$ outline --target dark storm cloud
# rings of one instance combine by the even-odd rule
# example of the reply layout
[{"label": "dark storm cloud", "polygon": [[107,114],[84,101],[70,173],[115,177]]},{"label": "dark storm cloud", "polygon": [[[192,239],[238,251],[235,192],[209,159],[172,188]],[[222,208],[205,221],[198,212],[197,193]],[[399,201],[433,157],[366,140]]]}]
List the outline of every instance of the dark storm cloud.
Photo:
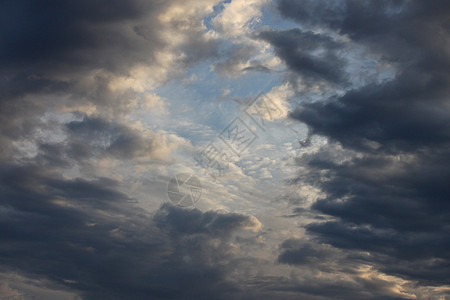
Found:
[{"label": "dark storm cloud", "polygon": [[376,265],[380,270],[426,283],[445,284],[448,278],[450,256],[448,255],[450,247],[448,224],[450,217],[449,190],[448,183],[450,179],[448,153],[444,152],[440,154],[425,154],[414,157],[413,161],[405,162],[395,157],[388,158],[384,155],[366,155],[365,157],[338,164],[329,160],[325,162],[321,159],[313,158],[306,163],[309,167],[311,174],[322,173],[312,184],[318,186],[327,194],[327,198],[319,199],[313,204],[312,209],[331,216],[338,217],[340,221],[331,221],[307,225],[308,231],[320,237],[322,241],[342,249],[362,251],[369,251],[373,256],[368,260]]},{"label": "dark storm cloud", "polygon": [[82,121],[73,121],[67,124],[71,144],[67,148],[69,149],[68,154],[76,159],[86,157],[90,157],[94,155],[108,155],[120,159],[130,159],[141,156],[151,156],[153,151],[161,146],[156,143],[152,137],[145,137],[126,125],[105,120],[100,118],[84,117]]},{"label": "dark storm cloud", "polygon": [[[112,73],[126,75],[127,69],[134,64],[144,62],[151,63],[154,51],[163,47],[155,31],[151,31],[155,35],[149,42],[129,29],[135,24],[145,23],[153,10],[157,10],[159,6],[150,2],[131,1],[127,2],[81,1],[23,1],[2,1],[0,5],[1,22],[0,37],[3,42],[0,51],[0,120],[2,124],[0,132],[0,139],[4,145],[8,145],[13,141],[23,138],[29,138],[38,127],[42,126],[42,115],[62,108],[93,104],[102,106],[102,112],[106,114],[124,110],[125,103],[131,99],[128,93],[112,93],[107,87]],[[4,147],[1,154],[8,150]]]},{"label": "dark storm cloud", "polygon": [[152,216],[128,203],[128,197],[119,191],[120,184],[110,179],[100,178],[89,180],[68,180],[35,167],[10,165],[1,169],[1,198],[4,199],[0,224],[1,237],[0,258],[2,268],[33,276],[38,275],[81,292],[86,299],[96,299],[100,298],[119,299],[133,297],[137,299],[157,299],[201,298],[218,299],[237,291],[236,283],[228,279],[228,269],[234,267],[225,263],[230,261],[229,250],[232,233],[254,226],[254,221],[247,216],[236,214],[219,213],[211,211],[203,213],[197,210],[186,210],[165,204]]},{"label": "dark storm cloud", "polygon": [[254,226],[253,221],[246,216],[239,214],[233,213],[217,216],[217,213],[211,212],[202,213],[197,210],[191,210],[189,211],[172,209],[165,214],[157,214],[155,218],[159,227],[165,228],[172,235],[201,234],[205,234],[227,239],[229,238],[231,233],[236,229]]},{"label": "dark storm cloud", "polygon": [[[155,151],[164,149],[156,134],[134,128],[122,117],[130,110],[129,105],[139,97],[139,93],[131,89],[115,90],[113,80],[120,76],[130,79],[130,70],[135,66],[155,67],[154,72],[160,72],[155,53],[168,47],[162,26],[176,31],[176,24],[162,24],[157,17],[175,2],[164,1],[1,1],[0,6],[0,37],[2,41],[0,52],[0,123],[0,214],[0,266],[3,272],[17,272],[25,276],[47,279],[82,294],[85,299],[169,299],[192,298],[221,299],[238,290],[236,283],[228,279],[232,264],[229,252],[232,235],[253,225],[254,220],[245,215],[183,210],[165,204],[153,216],[134,206],[135,200],[122,191],[127,190],[119,180],[97,176],[95,160],[107,157],[124,160],[152,157]],[[177,54],[186,54],[182,61],[174,61],[171,65],[179,70],[188,64],[215,53],[215,41],[205,41],[200,30],[190,28],[183,33],[191,37],[180,48]],[[70,117],[64,116],[62,121],[52,120],[52,113],[71,112]],[[88,176],[81,170],[68,175],[73,169],[93,169]],[[196,224],[194,231],[183,231],[189,222]],[[93,110],[89,117],[82,107]]]},{"label": "dark storm cloud", "polygon": [[[329,137],[330,145],[315,153],[305,155],[296,161],[306,172],[292,181],[318,187],[326,196],[316,201],[311,208],[295,208],[294,215],[316,215],[316,221],[306,226],[310,241],[290,239],[281,244],[276,262],[306,270],[300,277],[271,277],[247,275],[258,263],[258,259],[237,257],[236,248],[252,242],[251,238],[235,236],[242,231],[259,227],[254,218],[241,214],[183,209],[164,204],[153,214],[137,208],[123,183],[114,179],[73,171],[78,167],[97,168],[93,161],[103,158],[131,160],[149,156],[162,147],[155,136],[135,129],[122,118],[139,93],[131,90],[115,91],[110,85],[117,76],[129,77],[132,66],[158,66],[156,51],[168,51],[167,36],[162,36],[159,15],[176,1],[54,1],[9,0],[0,2],[0,124],[0,269],[28,276],[47,279],[79,293],[86,299],[356,299],[395,299],[395,284],[386,280],[358,276],[358,264],[369,264],[379,271],[435,286],[448,284],[450,263],[449,222],[450,218],[449,127],[449,2],[443,1],[278,1],[280,13],[302,24],[300,29],[265,31],[259,36],[273,45],[275,52],[295,75],[312,84],[323,83],[346,88],[349,83],[345,52],[355,45],[366,47],[368,53],[393,66],[398,73],[392,82],[374,82],[327,101],[304,105],[293,113],[293,117],[307,124],[311,134]],[[217,54],[216,41],[204,40],[200,31],[183,32],[189,37],[175,52],[181,59],[170,64],[178,68]],[[218,63],[216,71],[228,72],[256,50],[250,46],[243,46],[227,54],[230,65]],[[71,111],[70,120],[56,122],[46,119],[54,111]],[[316,28],[337,32],[349,38],[349,42],[337,41]],[[175,31],[185,26],[175,19],[167,28]],[[98,108],[89,117],[81,106]],[[337,277],[333,279],[317,276],[320,271]],[[45,139],[42,132],[48,133],[59,141]],[[293,205],[303,205],[306,201],[293,199]],[[338,156],[335,152],[338,145],[345,147]],[[262,70],[256,62],[249,69]],[[348,280],[337,279],[341,274],[352,278]]]},{"label": "dark storm cloud", "polygon": [[392,29],[392,25],[399,19],[398,17],[389,19],[387,23],[386,16],[390,14],[395,14],[400,9],[405,1],[401,0],[363,1],[330,1],[326,0],[312,1],[307,0],[303,1],[299,1],[279,0],[278,7],[281,13],[285,16],[300,22],[304,25],[327,26],[338,31],[340,33],[350,34],[352,38],[357,37],[365,38],[367,34],[371,39],[374,34]]},{"label": "dark storm cloud", "polygon": [[[444,0],[422,1],[390,0],[370,1],[355,1],[351,0],[335,1],[325,0],[311,1],[307,0],[301,1],[278,0],[278,7],[283,16],[290,18],[306,26],[317,26],[334,30],[341,34],[346,34],[354,40],[363,41],[381,41],[383,47],[392,43],[400,45],[404,42],[393,36],[399,34],[403,38],[408,38],[414,41],[413,36],[418,35],[427,38],[424,33],[431,29],[425,23],[429,25],[442,25],[448,27],[447,15],[450,8],[449,3]],[[417,40],[415,46],[422,48],[423,44]],[[446,33],[437,31],[437,35]],[[436,37],[427,37],[434,41]],[[396,53],[395,48],[388,48]],[[417,25],[412,29],[410,25]],[[384,53],[388,55],[393,53]]]},{"label": "dark storm cloud", "polygon": [[[343,72],[344,62],[339,56],[337,52],[341,47],[339,43],[334,41],[328,37],[308,31],[302,31],[298,29],[293,29],[284,31],[268,31],[260,33],[260,38],[269,42],[275,49],[276,54],[285,61],[289,68],[301,75],[309,80],[322,81],[324,80],[333,83],[343,83],[345,80],[345,73]],[[324,52],[318,55],[317,52],[322,50]]]},{"label": "dark storm cloud", "polygon": [[393,151],[412,150],[424,147],[436,146],[441,147],[448,143],[450,136],[450,112],[447,108],[448,95],[450,91],[447,78],[440,74],[429,74],[415,70],[406,69],[394,81],[366,86],[358,90],[350,91],[338,99],[333,99],[324,103],[316,103],[305,105],[293,113],[291,116],[307,124],[311,134],[324,135],[338,141],[349,148],[369,150],[373,146],[378,151]]},{"label": "dark storm cloud", "polygon": [[[128,196],[121,191],[122,183],[108,178],[67,179],[51,168],[44,168],[40,165],[3,164],[0,173],[0,197],[2,201],[0,228],[0,262],[3,271],[16,272],[25,276],[48,279],[78,293],[85,299],[122,299],[131,297],[137,299],[247,299],[252,298],[275,299],[298,299],[299,294],[308,299],[330,299],[335,293],[352,298],[368,298],[378,295],[390,295],[382,287],[386,282],[379,283],[368,280],[364,284],[377,286],[368,290],[362,283],[318,281],[311,285],[309,277],[297,280],[278,277],[266,278],[262,276],[234,277],[242,268],[255,262],[253,258],[238,257],[234,254],[236,247],[249,240],[239,238],[238,233],[248,229],[257,229],[259,225],[254,218],[236,213],[202,212],[196,209],[184,209],[165,204],[152,214],[133,206]],[[284,243],[281,247],[284,253],[279,262],[307,265],[320,270],[331,270],[327,265],[337,255],[328,248],[292,240]]]},{"label": "dark storm cloud", "polygon": [[[450,259],[449,221],[450,217],[449,161],[450,153],[450,54],[449,50],[450,8],[448,1],[344,1],[341,6],[332,1],[294,1],[282,0],[277,3],[282,14],[307,27],[331,30],[351,38],[347,47],[364,46],[369,56],[378,57],[379,62],[392,64],[396,70],[395,78],[382,82],[370,82],[364,86],[347,91],[344,95],[323,101],[301,105],[291,116],[306,124],[310,134],[327,137],[331,143],[315,153],[303,155],[297,161],[304,171],[294,182],[312,185],[319,188],[326,196],[315,201],[311,208],[318,213],[333,217],[332,221],[314,222],[306,227],[308,232],[322,242],[351,253],[370,253],[370,256],[348,256],[351,261],[368,263],[383,272],[431,285],[448,284]],[[310,250],[298,246],[296,251],[285,249],[278,260],[292,265],[308,261]],[[339,150],[347,155],[339,156]]]},{"label": "dark storm cloud", "polygon": [[76,165],[89,167],[94,159],[110,158],[123,161],[155,162],[160,158],[160,154],[156,152],[167,149],[166,143],[161,136],[152,132],[143,132],[140,130],[134,129],[124,123],[115,122],[103,119],[99,117],[89,117],[85,116],[80,121],[72,121],[62,125],[57,123],[48,125],[54,129],[58,129],[66,135],[66,138],[62,141],[50,143],[43,140],[37,143],[37,154],[32,158],[24,160],[42,168],[59,170],[60,171]]},{"label": "dark storm cloud", "polygon": [[315,245],[311,243],[305,243],[300,240],[292,239],[283,242],[280,246],[282,252],[278,258],[279,262],[288,264],[297,265],[302,265],[309,264],[317,266],[321,263],[325,263],[327,260],[332,258],[331,252],[324,249],[320,249]]},{"label": "dark storm cloud", "polygon": [[[97,114],[101,114],[105,117],[120,117],[130,109],[130,102],[140,98],[140,94],[133,89],[115,90],[112,83],[119,77],[130,78],[133,67],[153,66],[155,73],[161,72],[161,66],[169,63],[156,58],[157,51],[170,51],[166,35],[168,31],[178,32],[173,20],[163,24],[157,17],[175,3],[163,1],[68,1],[11,1],[7,0],[0,3],[0,37],[2,44],[0,51],[0,120],[3,125],[0,131],[0,139],[5,145],[16,139],[31,134],[34,129],[42,125],[40,117],[47,112],[57,111],[63,109],[76,111],[81,106],[97,107]],[[191,37],[183,44],[179,45],[178,54],[184,58],[172,62],[171,66],[179,72],[184,67],[206,56],[215,55],[216,43],[212,40],[206,40],[198,26],[181,32]],[[165,81],[164,75],[155,80]],[[163,71],[171,72],[167,68]]]},{"label": "dark storm cloud", "polygon": [[[105,111],[107,106],[114,105],[121,109],[122,100],[107,91],[108,75],[100,73],[93,77],[90,87],[83,83],[94,72],[103,71],[127,76],[128,68],[139,63],[152,63],[155,50],[160,49],[164,46],[156,30],[149,32],[150,37],[144,38],[133,31],[132,27],[148,21],[150,15],[163,7],[153,2],[130,1],[126,2],[115,1],[111,2],[99,1],[2,1],[0,10],[1,18],[0,38],[3,42],[0,52],[0,86],[2,94],[1,104],[2,115],[2,121],[6,134],[11,128],[20,127],[25,122],[33,123],[36,114],[69,105],[92,103],[103,105]],[[38,102],[24,97],[36,98],[43,95],[47,96],[54,94],[58,100],[41,97]],[[67,101],[66,95],[73,97]]]},{"label": "dark storm cloud", "polygon": [[[151,48],[137,35],[133,36],[132,32],[127,32],[126,27],[116,26],[127,21],[135,21],[143,18],[148,13],[161,7],[154,1],[83,1],[23,1],[2,1],[2,11],[0,36],[4,42],[4,47],[0,51],[0,67],[5,68],[16,68],[18,65],[28,69],[33,67],[44,68],[43,73],[49,69],[65,71],[68,66],[76,69],[89,67],[116,68],[125,61],[136,60],[146,61],[152,54],[150,50],[146,55],[143,50]],[[152,47],[157,47],[161,44],[155,33],[151,40]],[[123,59],[118,60],[119,54]]]},{"label": "dark storm cloud", "polygon": [[[149,64],[155,62],[155,52],[167,46],[167,40],[161,31],[163,25],[157,17],[175,2],[134,0],[128,1],[107,1],[99,0],[63,1],[46,0],[42,1],[23,0],[17,1],[7,0],[1,2],[0,35],[4,45],[0,50],[0,69],[4,70],[10,80],[15,80],[21,76],[28,76],[29,85],[45,87],[42,83],[31,81],[30,77],[63,75],[67,79],[69,71],[72,75],[92,70],[100,69],[126,75],[130,66],[138,63]],[[193,28],[190,32],[190,39],[181,45],[181,49],[186,55],[186,62],[194,61],[214,54],[215,43],[205,40],[197,29]],[[176,31],[179,20],[174,20],[168,26]],[[198,20],[190,20],[194,23]]]}]

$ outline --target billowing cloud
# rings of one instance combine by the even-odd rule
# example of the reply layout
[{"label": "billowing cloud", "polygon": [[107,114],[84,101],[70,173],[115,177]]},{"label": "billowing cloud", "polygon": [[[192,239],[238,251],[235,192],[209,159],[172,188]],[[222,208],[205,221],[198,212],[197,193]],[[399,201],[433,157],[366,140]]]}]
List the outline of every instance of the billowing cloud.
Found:
[{"label": "billowing cloud", "polygon": [[[450,192],[446,184],[450,179],[448,170],[450,119],[448,100],[450,82],[448,42],[448,3],[436,0],[432,5],[423,1],[345,1],[341,6],[332,1],[299,2],[279,0],[279,8],[282,14],[307,27],[319,28],[325,32],[331,31],[348,38],[348,43],[364,48],[368,56],[377,57],[381,63],[395,65],[396,73],[392,79],[381,82],[371,82],[361,87],[351,88],[341,95],[322,101],[301,105],[291,116],[307,125],[311,136],[324,136],[330,143],[317,152],[305,155],[297,160],[303,172],[298,181],[318,188],[326,194],[313,203],[310,209],[329,218],[321,222],[313,222],[306,226],[307,232],[321,242],[356,254],[359,260],[382,272],[416,282],[423,286],[448,284],[449,249],[448,228],[449,211],[448,196]],[[299,247],[294,251],[286,251],[279,257],[282,262],[297,264],[308,260],[311,248]],[[290,61],[291,68],[298,66],[301,74],[305,68],[301,62]],[[335,147],[342,147],[347,154],[345,158],[336,155]],[[340,68],[329,65],[326,70]]]},{"label": "billowing cloud", "polygon": [[114,300],[132,295],[143,298],[150,293],[153,298],[170,299],[182,297],[197,297],[220,298],[233,291],[234,283],[227,273],[237,266],[228,264],[233,260],[230,255],[231,245],[240,231],[259,231],[262,224],[253,217],[234,213],[222,213],[211,211],[203,213],[197,210],[188,210],[165,204],[153,215],[135,207],[127,196],[118,190],[120,183],[104,178],[89,180],[66,180],[32,166],[12,166],[2,168],[2,199],[8,199],[7,203],[3,202],[1,228],[4,248],[0,249],[3,269],[33,276],[41,276],[79,292],[83,298],[90,299],[107,296]]},{"label": "billowing cloud", "polygon": [[[0,297],[58,299],[437,299],[449,296],[449,147],[449,5],[445,1],[395,0],[370,1],[210,0],[59,1],[5,0],[0,5],[0,124]],[[167,183],[177,172],[195,172],[194,151],[202,145],[217,141],[229,122],[239,117],[259,140],[238,155],[229,156],[230,173],[214,182],[201,176],[203,197],[196,208],[180,208],[167,203]],[[254,106],[258,119],[244,109],[255,95],[264,95],[269,100]],[[287,120],[304,123],[294,135],[283,121]],[[256,121],[272,123],[262,129]]]},{"label": "billowing cloud", "polygon": [[344,63],[343,59],[339,56],[338,52],[342,47],[339,42],[335,41],[326,35],[314,33],[310,31],[302,31],[298,29],[292,29],[284,31],[267,31],[260,34],[261,38],[269,42],[275,49],[276,54],[286,63],[289,68],[303,76],[307,80],[320,81],[324,80],[333,83],[343,83],[345,80]]}]

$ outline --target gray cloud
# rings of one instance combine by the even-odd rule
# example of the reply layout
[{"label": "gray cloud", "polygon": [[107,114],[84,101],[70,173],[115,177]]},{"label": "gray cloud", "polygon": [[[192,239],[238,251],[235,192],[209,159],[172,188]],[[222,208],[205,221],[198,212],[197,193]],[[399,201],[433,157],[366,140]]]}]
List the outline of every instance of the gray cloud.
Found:
[{"label": "gray cloud", "polygon": [[228,269],[236,266],[226,264],[232,261],[229,252],[232,234],[256,225],[250,217],[238,214],[219,213],[211,211],[203,213],[197,210],[187,210],[164,204],[153,216],[133,206],[126,195],[118,191],[120,184],[110,179],[100,178],[89,180],[76,179],[67,180],[32,166],[12,166],[3,167],[1,172],[2,192],[1,198],[8,201],[2,203],[1,238],[3,246],[0,250],[2,268],[33,276],[38,275],[69,287],[80,292],[87,300],[102,297],[121,299],[132,296],[141,300],[150,296],[155,299],[177,299],[181,297],[205,297],[220,300],[237,291],[237,285],[228,278]]},{"label": "gray cloud", "polygon": [[450,129],[450,116],[446,106],[446,96],[449,91],[447,79],[438,74],[428,73],[407,69],[392,82],[370,85],[357,90],[350,91],[338,99],[333,99],[324,103],[315,103],[304,106],[293,113],[292,117],[300,120],[308,125],[311,134],[325,135],[338,141],[345,146],[356,149],[363,149],[367,151],[376,146],[375,151],[411,151],[422,147],[443,146],[448,142]]},{"label": "gray cloud", "polygon": [[[291,29],[283,31],[266,31],[261,33],[260,37],[270,43],[275,49],[276,54],[283,59],[289,68],[296,72],[309,81],[326,81],[332,83],[343,83],[347,80],[343,68],[345,64],[343,59],[336,52],[342,48],[341,44],[326,36],[308,31],[304,31],[297,29]],[[317,54],[320,50],[324,53]]]},{"label": "gray cloud", "polygon": [[[192,16],[191,26],[186,29],[180,29],[176,19],[163,22],[157,17],[162,13],[166,12],[172,3],[157,1],[133,1],[108,3],[104,1],[71,1],[63,3],[52,1],[37,2],[25,0],[21,1],[3,1],[1,5],[1,22],[0,37],[5,42],[0,52],[0,88],[3,96],[0,102],[1,140],[5,145],[18,138],[29,135],[38,127],[42,126],[41,116],[48,112],[73,111],[80,110],[85,113],[91,111],[105,118],[121,119],[131,109],[133,101],[139,100],[143,91],[150,88],[154,82],[163,82],[169,80],[169,74],[179,75],[186,66],[205,57],[214,56],[218,44],[213,40],[204,37],[199,16]],[[157,57],[160,52],[170,53],[174,51],[165,36],[171,32],[185,35],[190,37],[179,45],[175,57],[184,57],[180,59]],[[126,79],[135,82],[124,89],[121,84]],[[136,73],[135,68],[148,68],[141,74]]]},{"label": "gray cloud", "polygon": [[319,268],[319,263],[327,263],[327,261],[331,260],[333,255],[331,251],[325,249],[321,249],[316,245],[298,240],[294,239],[290,239],[283,242],[280,246],[282,252],[278,258],[279,262],[288,264],[297,265],[311,265]]},{"label": "gray cloud", "polygon": [[75,158],[90,157],[95,154],[100,155],[108,155],[120,159],[130,159],[141,156],[152,156],[152,152],[156,149],[164,146],[159,144],[150,137],[145,137],[137,131],[125,125],[107,121],[99,118],[92,118],[86,117],[81,121],[72,121],[66,125],[69,132],[69,140],[72,145],[68,145],[70,155]]},{"label": "gray cloud", "polygon": [[[441,1],[278,1],[278,7],[283,16],[302,24],[298,29],[269,29],[219,54],[220,40],[204,38],[201,18],[178,16],[163,22],[160,17],[169,7],[186,2],[148,1],[28,1],[3,1],[0,5],[0,36],[3,42],[0,52],[0,215],[0,267],[2,272],[16,272],[26,277],[45,279],[89,299],[299,299],[405,299],[393,281],[360,273],[359,266],[369,265],[376,271],[417,282],[417,287],[448,285],[449,261],[449,145],[448,96],[449,92],[448,3]],[[254,237],[239,236],[244,230],[257,231],[261,224],[254,218],[245,214],[183,209],[165,204],[152,214],[137,207],[124,182],[98,171],[95,163],[104,158],[141,163],[143,158],[152,159],[168,149],[157,133],[136,129],[126,117],[133,103],[140,101],[146,80],[163,82],[181,74],[189,65],[207,58],[221,58],[215,65],[217,73],[233,74],[251,70],[269,71],[262,62],[252,60],[244,70],[240,69],[257,51],[258,38],[268,42],[288,67],[292,78],[300,77],[309,85],[321,84],[343,89],[350,87],[346,52],[353,47],[362,47],[382,64],[392,64],[398,72],[390,82],[374,82],[333,98],[300,106],[291,116],[308,126],[310,134],[328,137],[330,143],[318,151],[304,155],[296,160],[305,172],[290,182],[316,187],[326,195],[307,207],[296,207],[291,218],[306,217],[313,220],[306,228],[308,239],[289,239],[280,244],[277,257],[269,262],[235,250],[241,247],[259,247]],[[252,273],[260,264],[272,268],[287,268],[286,276],[268,276]],[[178,34],[188,37],[173,49],[168,38]],[[307,199],[297,198],[291,204],[305,206]],[[134,73],[134,67],[147,67],[142,76]],[[166,61],[158,53],[175,55]],[[121,86],[125,79],[134,81],[129,85]],[[52,120],[55,113],[63,120]]]},{"label": "gray cloud", "polygon": [[[327,137],[330,143],[314,154],[307,154],[296,160],[306,172],[293,181],[318,187],[326,196],[314,202],[311,210],[333,218],[332,220],[312,223],[306,227],[307,231],[321,242],[345,251],[370,253],[370,256],[359,255],[349,257],[350,261],[362,261],[385,273],[416,281],[423,285],[448,285],[449,267],[449,221],[450,214],[448,181],[450,116],[448,105],[448,97],[450,84],[448,41],[448,28],[449,6],[445,1],[347,1],[338,6],[330,1],[299,2],[282,0],[278,2],[281,13],[303,25],[330,30],[348,36],[352,45],[365,47],[368,54],[379,57],[379,62],[394,64],[398,72],[393,79],[385,82],[372,82],[330,99],[300,106],[291,116],[308,126],[310,134]],[[308,258],[305,247],[294,251],[284,250],[279,259],[286,263],[297,264]],[[335,150],[341,145],[347,153],[346,159],[339,158]]]},{"label": "gray cloud", "polygon": [[[191,63],[215,53],[216,41],[205,39],[197,25],[183,31],[173,22],[164,23],[157,17],[172,4],[159,1],[106,2],[102,1],[70,1],[62,3],[55,1],[3,1],[0,5],[1,23],[0,36],[4,42],[0,55],[0,88],[2,96],[0,103],[0,141],[3,146],[0,155],[1,242],[0,261],[2,272],[16,272],[27,277],[37,277],[64,286],[88,299],[106,298],[111,299],[177,299],[181,297],[218,299],[236,291],[236,284],[227,278],[228,270],[221,262],[230,260],[227,241],[233,233],[252,226],[253,219],[244,215],[209,212],[190,211],[164,205],[154,216],[134,206],[134,200],[126,193],[122,181],[97,175],[95,161],[105,157],[123,160],[158,157],[157,152],[167,152],[165,140],[156,134],[135,128],[124,118],[134,100],[139,99],[142,89],[139,81],[136,88],[121,88],[120,79],[144,80],[133,75],[133,67],[151,67],[155,77],[147,80],[167,80],[157,72],[171,72],[156,55],[158,51],[172,52],[164,35],[170,30],[190,36],[186,43],[179,45],[177,55],[185,54],[183,59],[170,62],[170,66],[178,72]],[[198,225],[198,232],[183,232],[176,223],[188,221]],[[93,171],[87,174],[82,171],[71,173],[72,167],[86,167]],[[54,121],[51,114],[68,114],[62,121]],[[221,241],[220,247],[216,246],[215,240]]]}]

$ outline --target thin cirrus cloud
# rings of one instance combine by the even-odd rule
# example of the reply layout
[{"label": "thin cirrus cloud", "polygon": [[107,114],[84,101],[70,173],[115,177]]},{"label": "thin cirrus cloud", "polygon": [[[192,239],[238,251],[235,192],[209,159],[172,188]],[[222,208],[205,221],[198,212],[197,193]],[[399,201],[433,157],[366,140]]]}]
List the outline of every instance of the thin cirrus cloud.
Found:
[{"label": "thin cirrus cloud", "polygon": [[[292,1],[200,1],[20,1],[3,1],[0,5],[0,94],[0,298],[25,299],[321,299],[441,299],[450,296],[449,269],[449,137],[449,5],[444,1]],[[241,117],[256,134],[258,140],[230,162],[230,173],[214,182],[198,170],[192,157],[223,131],[223,123]],[[196,208],[181,208],[168,203],[162,192],[173,175],[182,172],[196,173],[203,183],[202,197]],[[260,129],[241,109],[262,91],[279,110],[260,116],[268,126]],[[291,132],[293,122],[308,131]]]}]

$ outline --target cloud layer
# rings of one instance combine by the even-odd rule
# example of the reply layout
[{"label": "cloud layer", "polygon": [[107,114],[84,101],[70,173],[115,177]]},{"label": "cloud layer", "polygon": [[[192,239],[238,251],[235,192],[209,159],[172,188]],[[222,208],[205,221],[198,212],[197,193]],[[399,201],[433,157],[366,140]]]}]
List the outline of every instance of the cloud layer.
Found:
[{"label": "cloud layer", "polygon": [[[292,113],[292,117],[307,124],[310,136],[325,136],[330,143],[316,153],[303,156],[297,160],[303,171],[297,182],[306,183],[319,188],[325,195],[312,204],[312,210],[331,218],[323,222],[313,222],[306,227],[307,231],[321,242],[358,255],[358,259],[382,272],[426,285],[448,285],[449,265],[449,196],[448,181],[450,117],[448,99],[450,83],[448,41],[448,3],[441,1],[426,2],[422,1],[346,1],[338,6],[330,1],[301,2],[279,1],[279,9],[285,16],[293,19],[306,27],[310,26],[348,37],[349,43],[364,47],[367,54],[379,58],[379,64],[392,65],[396,71],[392,79],[379,82],[371,82],[361,87],[351,88],[343,94],[324,101],[305,104]],[[310,250],[300,247],[294,251],[286,251],[279,257],[284,263],[299,264],[308,260]],[[310,72],[297,62],[285,59],[288,66],[304,77]],[[277,38],[282,38],[286,33],[280,33]],[[324,80],[327,74],[321,74]]]},{"label": "cloud layer", "polygon": [[[442,299],[450,296],[450,188],[450,108],[449,2],[445,1],[396,0],[334,1],[321,0],[183,1],[57,1],[5,0],[0,5],[0,145],[0,297],[19,299],[366,299]],[[211,142],[237,116],[259,137],[256,143],[229,161],[230,174],[214,183],[205,179],[199,208],[180,208],[167,203],[165,188],[175,173],[196,173],[194,155],[209,137]],[[276,109],[260,116],[266,127],[262,128],[240,109],[263,91]],[[307,127],[306,138],[298,143],[285,123],[289,120]],[[268,102],[262,102],[255,109],[261,112]]]}]

